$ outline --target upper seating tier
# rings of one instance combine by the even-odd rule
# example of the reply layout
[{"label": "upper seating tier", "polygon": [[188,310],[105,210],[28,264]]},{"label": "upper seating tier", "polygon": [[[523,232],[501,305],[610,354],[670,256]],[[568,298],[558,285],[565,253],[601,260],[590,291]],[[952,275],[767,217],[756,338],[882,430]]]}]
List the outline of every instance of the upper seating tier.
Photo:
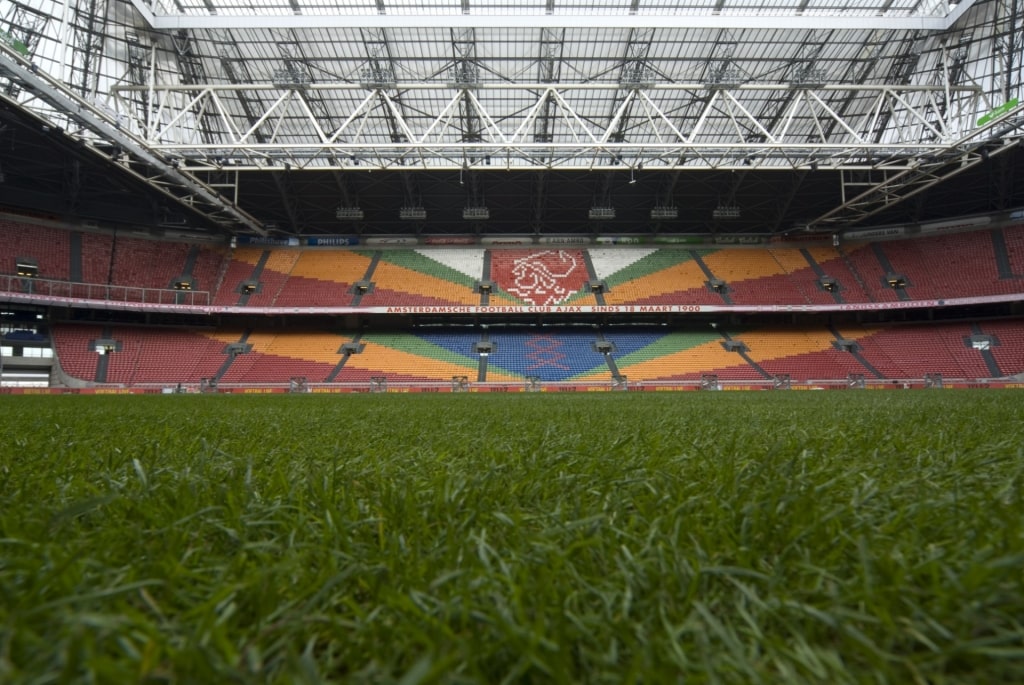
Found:
[{"label": "upper seating tier", "polygon": [[[193,290],[211,292],[213,304],[289,308],[306,307],[474,305],[677,305],[796,306],[929,300],[1024,293],[1024,224],[967,233],[874,243],[801,248],[753,246],[693,249],[682,247],[625,247],[487,249],[482,247],[361,250],[355,249],[238,247],[198,245],[106,233],[74,231],[5,221],[0,223],[0,274],[14,275],[17,257],[38,261],[38,277],[49,284],[37,294],[146,302],[165,301],[142,296],[141,289],[170,290],[181,275],[191,278]],[[906,287],[898,293],[885,282],[890,271],[905,277]],[[27,284],[8,277],[4,286],[23,292]],[[838,285],[834,293],[821,286],[826,275]],[[475,286],[487,280],[494,286],[486,295]],[[710,286],[720,280],[726,287],[719,292]],[[368,284],[363,293],[354,286],[360,282]]]}]

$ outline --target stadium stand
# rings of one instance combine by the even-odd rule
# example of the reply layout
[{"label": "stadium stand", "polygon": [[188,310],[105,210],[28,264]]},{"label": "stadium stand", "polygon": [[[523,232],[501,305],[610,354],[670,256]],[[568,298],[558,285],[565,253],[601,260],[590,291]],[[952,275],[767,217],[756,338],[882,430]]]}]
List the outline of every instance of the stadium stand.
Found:
[{"label": "stadium stand", "polygon": [[[830,247],[799,248],[771,248],[770,253],[787,274],[789,281],[795,289],[808,303],[824,305],[838,303],[867,301],[867,297],[842,260],[837,250]],[[821,284],[823,278],[829,278],[835,285],[831,292],[823,288]]]},{"label": "stadium stand", "polygon": [[908,281],[907,292],[913,299],[925,299],[958,296],[974,296],[1015,292],[1019,284],[1011,280],[1000,280],[992,240],[987,232],[938,236],[932,238],[886,242],[882,247],[895,272],[905,275]]},{"label": "stadium stand", "polygon": [[78,325],[72,324],[55,326],[51,331],[51,338],[56,357],[64,373],[73,378],[83,381],[95,381],[99,354],[90,346],[92,342],[102,337],[102,327],[97,325]]},{"label": "stadium stand", "polygon": [[253,333],[246,338],[246,343],[252,346],[249,352],[237,356],[219,380],[228,383],[284,383],[295,377],[303,377],[312,382],[324,382],[337,365],[342,356],[340,352],[342,345],[351,341],[351,336],[312,331],[282,331],[269,333]]},{"label": "stadium stand", "polygon": [[994,232],[999,233],[1006,251],[1005,275],[1001,273],[1001,277],[1018,279],[1018,290],[1024,288],[1024,284],[1020,284],[1020,279],[1024,279],[1024,223],[995,230]]},{"label": "stadium stand", "polygon": [[7,274],[16,274],[16,259],[22,257],[33,259],[37,263],[38,269],[37,277],[41,279],[66,280],[70,279],[70,233],[64,230],[3,219],[0,223],[0,241],[2,245],[3,263],[1,272]]},{"label": "stadium stand", "polygon": [[353,299],[352,285],[363,277],[371,261],[367,254],[343,250],[307,250],[301,252],[287,279],[282,286],[274,304],[278,306],[290,307],[295,306],[346,306],[351,304]]},{"label": "stadium stand", "polygon": [[680,331],[662,334],[650,345],[631,353],[616,358],[617,367],[631,382],[642,381],[697,381],[705,374],[714,373],[724,380],[764,380],[763,375],[750,365],[736,352],[727,351],[723,345],[725,339],[715,331],[704,332]]},{"label": "stadium stand", "polygon": [[819,379],[841,379],[857,373],[868,373],[867,369],[848,352],[836,349],[834,336],[825,328],[809,328],[787,329],[773,328],[746,332],[742,336],[742,340],[749,348],[749,356],[771,375],[789,374],[794,381],[805,381]]},{"label": "stadium stand", "polygon": [[542,329],[504,329],[491,332],[490,339],[495,346],[495,350],[488,358],[488,378],[497,372],[516,378],[536,377],[545,382],[557,382],[564,381],[590,373],[606,378],[611,376],[603,355],[594,348],[595,335],[591,329]]},{"label": "stadium stand", "polygon": [[844,328],[840,330],[844,338],[855,339],[860,347],[862,356],[886,378],[896,379],[911,378],[923,378],[925,374],[940,373],[947,377],[972,379],[987,378],[992,376],[979,352],[965,347],[965,339],[971,335],[970,325],[962,324],[929,324],[925,325],[905,325],[880,328]]},{"label": "stadium stand", "polygon": [[735,248],[716,251],[704,257],[703,261],[713,275],[727,284],[728,294],[733,304],[764,304],[807,303],[806,297],[789,278],[785,270],[771,251],[761,248],[744,249]]},{"label": "stadium stand", "polygon": [[226,359],[224,352],[225,345],[222,341],[197,332],[173,328],[118,326],[111,332],[111,336],[122,344],[122,351],[109,354],[111,361],[107,382],[126,385],[152,384],[197,383],[201,378],[214,377]]},{"label": "stadium stand", "polygon": [[[461,305],[565,305],[569,304],[648,305],[668,304],[803,305],[906,301],[1018,293],[1024,286],[1024,226],[841,247],[733,247],[713,249],[593,247],[585,250],[449,248],[399,249],[374,252],[356,250],[240,247],[230,251],[222,247],[114,236],[108,233],[67,231],[6,221],[0,229],[10,240],[2,247],[3,273],[13,274],[15,258],[38,256],[40,280],[55,279],[46,286],[51,294],[141,301],[141,288],[168,290],[180,276],[190,276],[193,290],[212,292],[213,304],[287,307]],[[907,286],[898,292],[885,283],[890,272],[904,276]],[[53,284],[70,280],[76,283],[110,286],[118,290],[60,286]],[[490,279],[494,291],[483,295],[475,286]],[[832,293],[822,287],[822,277],[830,277],[838,286]],[[372,284],[365,294],[356,293],[353,286],[361,280]],[[724,291],[716,292],[708,286],[713,278],[725,283]],[[251,292],[243,291],[245,282],[255,286]],[[590,285],[599,283],[605,290],[596,292]]]},{"label": "stadium stand", "polygon": [[587,261],[581,249],[508,249],[490,251],[490,270],[489,279],[496,285],[496,295],[491,304],[505,303],[538,306],[546,306],[562,304],[571,301],[583,305],[581,298],[592,297],[585,289],[585,285],[593,278],[588,271]]},{"label": "stadium stand", "polygon": [[[234,305],[239,304],[242,297],[242,284],[253,278],[256,267],[260,260],[264,250],[253,248],[244,247],[235,249],[229,258],[218,288],[214,296],[214,305]],[[262,283],[259,288],[262,290]]]},{"label": "stadium stand", "polygon": [[113,242],[113,253],[110,284],[144,288],[167,289],[173,287],[173,281],[183,273],[190,246],[183,243],[117,237]]},{"label": "stadium stand", "polygon": [[[302,254],[299,250],[287,249],[266,250],[259,248],[240,247],[236,249],[226,270],[221,286],[214,299],[215,304],[233,305],[272,306],[285,284],[292,269]],[[255,290],[249,293],[243,291],[243,285],[247,281],[255,284]]]},{"label": "stadium stand", "polygon": [[864,244],[840,247],[839,251],[844,262],[853,276],[855,281],[862,287],[868,302],[895,302],[901,299],[895,290],[885,285],[886,270],[873,248],[881,249],[879,243],[875,244]]},{"label": "stadium stand", "polygon": [[374,268],[368,278],[373,284],[373,289],[362,297],[358,304],[367,306],[480,304],[480,294],[473,290],[482,270],[482,250],[476,250],[460,259],[460,251],[439,248],[434,250],[392,250],[380,252]]},{"label": "stadium stand", "polygon": [[111,259],[113,244],[113,236],[105,233],[82,233],[81,238],[81,268],[82,274],[81,283],[109,284],[111,275]]},{"label": "stadium stand", "polygon": [[977,332],[995,337],[990,352],[1001,375],[1006,376],[1024,374],[1024,322],[1017,320],[1013,321],[984,321],[977,325]]},{"label": "stadium stand", "polygon": [[[682,302],[698,304],[722,304],[721,296],[707,288],[708,278],[694,257],[701,252],[672,249],[659,249],[649,251],[616,272],[597,273],[607,284],[609,291],[605,296],[607,304],[668,304]],[[602,259],[601,263],[607,266],[613,264],[607,259]]]},{"label": "stadium stand", "polygon": [[[344,333],[312,330],[243,332],[235,328],[208,332],[171,328],[118,326],[108,331],[97,325],[66,324],[54,326],[53,341],[65,373],[87,382],[96,380],[98,355],[89,343],[108,335],[120,344],[120,350],[107,355],[106,382],[121,385],[191,383],[210,377],[237,384],[285,383],[294,377],[306,377],[310,382],[365,383],[379,375],[395,382],[450,382],[454,375],[497,383],[517,383],[532,377],[545,382],[607,382],[617,374],[634,381],[699,381],[704,374],[715,374],[723,381],[763,381],[788,373],[794,382],[843,380],[851,373],[886,379],[918,379],[935,372],[948,378],[986,379],[1024,372],[1024,321],[990,321],[981,324],[953,323],[829,328],[818,326],[749,328],[744,330],[667,331],[663,327],[621,326],[601,330],[589,327],[516,327],[491,329],[486,336],[492,348],[484,366],[474,345],[482,339],[480,331],[372,332],[360,336],[361,352],[345,358],[340,348],[355,339]],[[972,346],[972,336],[989,336],[996,369],[991,368],[982,351]],[[231,359],[226,347],[243,341],[251,349]],[[838,338],[857,344],[856,354],[836,348]],[[599,351],[598,342],[610,343],[608,356]],[[742,351],[726,350],[726,341],[741,345]]]},{"label": "stadium stand", "polygon": [[465,376],[472,381],[476,381],[480,358],[472,353],[472,344],[477,338],[469,334],[448,334],[443,339],[436,336],[426,337],[404,332],[400,333],[372,333],[362,336],[359,342],[364,346],[362,352],[351,356],[335,380],[344,383],[366,383],[374,376],[385,376],[391,382],[450,382],[453,376]]}]

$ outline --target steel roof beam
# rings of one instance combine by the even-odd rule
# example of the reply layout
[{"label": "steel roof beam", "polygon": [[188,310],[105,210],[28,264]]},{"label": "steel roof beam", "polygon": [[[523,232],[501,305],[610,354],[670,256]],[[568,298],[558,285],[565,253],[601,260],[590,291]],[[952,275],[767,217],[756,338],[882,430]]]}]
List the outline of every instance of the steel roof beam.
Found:
[{"label": "steel roof beam", "polygon": [[237,223],[257,233],[265,234],[263,227],[256,219],[234,205],[214,190],[188,173],[175,167],[136,136],[123,130],[118,122],[43,73],[35,70],[23,59],[4,48],[0,48],[0,72],[59,111],[71,121],[89,131],[101,140],[116,145],[133,160],[151,169],[157,176],[145,180],[165,196],[173,189],[173,197],[191,211],[197,211],[229,230],[233,230],[229,223]]},{"label": "steel roof beam", "polygon": [[923,156],[908,168],[899,170],[874,170],[864,173],[843,173],[842,178],[844,200],[841,205],[809,222],[806,227],[809,231],[831,231],[840,227],[854,225],[939,183],[947,180],[979,164],[1015,148],[1021,143],[1021,131],[1024,127],[1024,104],[1019,106],[983,125],[970,143],[964,141],[937,154]]},{"label": "steel roof beam", "polygon": [[199,30],[234,29],[433,28],[451,29],[480,28],[556,28],[569,27],[581,29],[736,29],[845,30],[944,31],[951,27],[976,0],[964,0],[946,16],[887,17],[883,16],[785,16],[768,16],[717,14],[700,15],[645,13],[628,14],[628,9],[620,14],[545,14],[523,15],[474,13],[470,14],[376,14],[231,15],[223,14],[202,16],[188,15],[154,14],[142,0],[131,0],[132,4],[154,30],[194,29]]},{"label": "steel roof beam", "polygon": [[[735,165],[771,168],[808,168],[813,164],[828,168],[909,167],[913,154],[944,149],[955,139],[971,133],[984,107],[978,86],[893,86],[750,84],[710,88],[703,84],[664,84],[627,88],[614,84],[484,84],[471,88],[439,83],[409,83],[377,88],[350,84],[312,84],[300,91],[267,84],[149,86],[158,113],[149,121],[140,121],[133,102],[146,88],[120,85],[113,90],[115,104],[130,130],[142,132],[150,148],[186,158],[190,169],[223,165],[226,158],[237,169],[267,169],[288,161],[297,168],[389,168],[458,169],[466,165],[498,168],[611,168],[643,164],[647,168],[728,168]],[[608,122],[595,122],[585,111],[596,90],[626,93]],[[431,102],[431,110],[402,111],[396,94],[431,89],[433,93],[417,102]],[[222,122],[222,141],[200,142],[195,123],[205,117]],[[314,113],[303,98],[325,95],[334,90],[330,121]],[[850,91],[862,102],[858,111],[841,115],[830,103]],[[486,96],[492,87],[525,104],[515,112],[490,109],[506,100]],[[676,92],[692,92],[698,108],[666,112],[662,107],[679,101]],[[792,96],[782,109],[762,108],[768,93]],[[879,138],[880,122],[891,118],[897,112],[899,125],[884,127],[885,135]],[[622,120],[632,111],[628,135],[623,135]],[[262,113],[252,109],[256,102],[265,102]]]}]

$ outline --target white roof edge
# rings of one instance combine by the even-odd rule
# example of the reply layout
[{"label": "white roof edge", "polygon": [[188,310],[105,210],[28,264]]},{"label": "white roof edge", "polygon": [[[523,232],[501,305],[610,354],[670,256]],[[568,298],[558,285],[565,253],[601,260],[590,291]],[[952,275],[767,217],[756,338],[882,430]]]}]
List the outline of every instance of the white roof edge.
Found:
[{"label": "white roof edge", "polygon": [[510,15],[501,14],[373,15],[210,15],[202,16],[155,14],[145,0],[129,0],[149,25],[158,30],[196,29],[203,30],[236,28],[255,29],[378,28],[589,28],[597,29],[648,28],[683,29],[751,29],[808,30],[829,29],[852,30],[914,30],[939,31],[950,28],[976,1],[964,0],[946,17],[894,17],[778,16],[680,15],[654,14],[632,15]]}]

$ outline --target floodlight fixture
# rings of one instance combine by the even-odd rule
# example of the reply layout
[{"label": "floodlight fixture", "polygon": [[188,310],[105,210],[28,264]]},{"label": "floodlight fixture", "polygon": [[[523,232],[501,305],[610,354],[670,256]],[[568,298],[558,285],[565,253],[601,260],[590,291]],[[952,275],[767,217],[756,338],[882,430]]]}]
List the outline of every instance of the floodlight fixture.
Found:
[{"label": "floodlight fixture", "polygon": [[736,204],[729,204],[723,205],[721,204],[714,209],[712,214],[714,219],[738,219],[741,215],[741,210]]},{"label": "floodlight fixture", "polygon": [[657,205],[651,208],[650,216],[652,220],[672,220],[678,218],[678,208],[674,206],[662,205]]},{"label": "floodlight fixture", "polygon": [[705,81],[704,85],[707,90],[724,90],[734,88],[744,82],[744,77],[742,72],[736,67],[719,68],[714,75]]},{"label": "floodlight fixture", "polygon": [[16,276],[23,278],[37,278],[39,269],[38,263],[34,258],[26,257],[17,257],[15,261],[16,263]]},{"label": "floodlight fixture", "polygon": [[364,212],[359,206],[339,206],[336,211],[336,217],[338,220],[349,221],[356,221],[364,219]]},{"label": "floodlight fixture", "polygon": [[377,66],[363,70],[360,75],[360,84],[364,87],[372,90],[379,89],[393,88],[397,85],[397,81],[394,70]]},{"label": "floodlight fixture", "polygon": [[904,289],[907,285],[906,277],[901,274],[890,272],[884,277],[887,286],[893,289]]},{"label": "floodlight fixture", "polygon": [[654,85],[657,80],[657,75],[653,69],[642,63],[637,63],[623,68],[619,81],[620,87],[633,89],[648,88]]},{"label": "floodlight fixture", "polygon": [[424,207],[420,206],[404,206],[400,208],[399,217],[402,220],[425,220],[427,215]]},{"label": "floodlight fixture", "polygon": [[615,208],[610,206],[594,206],[590,208],[588,215],[590,220],[610,220],[614,219],[616,215]]},{"label": "floodlight fixture", "polygon": [[294,69],[283,69],[275,71],[272,75],[272,83],[275,87],[294,89],[303,89],[310,85],[311,80],[308,74]]},{"label": "floodlight fixture", "polygon": [[475,65],[467,62],[463,62],[453,67],[453,78],[449,85],[452,87],[461,89],[474,88],[478,86],[480,81],[479,75],[479,71]]},{"label": "floodlight fixture", "polygon": [[91,350],[100,355],[106,355],[120,350],[120,343],[116,340],[109,338],[102,338],[91,341]]},{"label": "floodlight fixture", "polygon": [[189,291],[193,289],[193,282],[190,276],[183,275],[174,280],[172,287],[174,290]]},{"label": "floodlight fixture", "polygon": [[463,213],[463,219],[468,220],[486,220],[490,218],[489,208],[485,206],[469,206],[464,208]]},{"label": "floodlight fixture", "polygon": [[790,83],[790,87],[797,89],[810,89],[821,88],[827,83],[828,77],[826,70],[809,66],[797,72],[794,76]]}]

